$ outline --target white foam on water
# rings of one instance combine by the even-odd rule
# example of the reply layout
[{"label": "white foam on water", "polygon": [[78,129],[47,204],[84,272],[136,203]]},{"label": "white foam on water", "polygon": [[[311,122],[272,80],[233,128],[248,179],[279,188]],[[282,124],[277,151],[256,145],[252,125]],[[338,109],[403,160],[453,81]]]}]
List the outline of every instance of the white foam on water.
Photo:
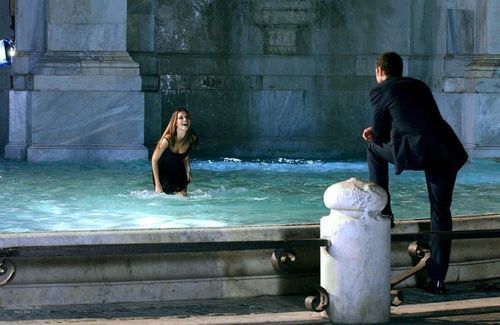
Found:
[{"label": "white foam on water", "polygon": [[138,226],[143,227],[148,227],[153,226],[164,223],[165,222],[165,218],[160,216],[142,216],[144,217],[139,217],[134,220],[134,221]]}]

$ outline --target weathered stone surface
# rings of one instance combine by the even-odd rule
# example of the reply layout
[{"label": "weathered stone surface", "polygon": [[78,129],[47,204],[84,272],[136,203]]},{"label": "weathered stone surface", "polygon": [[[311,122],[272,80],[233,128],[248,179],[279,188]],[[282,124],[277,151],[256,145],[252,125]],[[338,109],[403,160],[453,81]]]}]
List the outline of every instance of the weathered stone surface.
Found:
[{"label": "weathered stone surface", "polygon": [[330,241],[330,246],[321,248],[320,259],[320,268],[321,286],[328,292],[329,302],[326,310],[332,322],[346,324],[379,323],[388,322],[390,314],[390,257],[391,253],[390,226],[389,218],[382,217],[381,212],[387,201],[387,194],[382,188],[373,183],[353,178],[331,185],[324,193],[324,205],[331,210],[330,215],[322,218],[320,223],[321,237]]},{"label": "weathered stone surface", "polygon": [[9,143],[6,157],[11,158],[35,160],[114,160],[147,159],[147,151],[144,145],[144,97],[139,67],[126,52],[127,1],[121,0],[100,1],[96,0],[46,0],[37,2],[41,7],[33,6],[31,1],[19,0],[17,8],[20,18],[20,58],[19,65],[14,61],[13,82],[15,90],[11,92],[10,112],[11,116]]},{"label": "weathered stone surface", "polygon": [[[332,159],[343,158],[364,158],[365,145],[359,134],[370,122],[369,90],[375,83],[373,68],[376,55],[387,50],[397,51],[403,56],[405,74],[424,80],[437,96],[443,115],[468,147],[471,156],[499,157],[498,145],[484,120],[491,119],[493,113],[481,105],[496,105],[496,95],[500,92],[498,63],[499,44],[496,40],[500,27],[496,16],[500,5],[495,1],[423,0],[379,1],[375,7],[372,0],[340,1],[306,0],[298,1],[222,0],[112,0],[108,1],[90,0],[16,0],[16,44],[18,51],[12,70],[12,86],[17,91],[87,90],[142,91],[154,93],[160,112],[145,115],[146,146],[154,145],[172,108],[180,104],[204,113],[203,124],[198,126],[205,145],[200,148],[199,155],[241,155],[245,146],[249,157],[286,156]],[[220,112],[233,117],[232,133],[213,128],[221,119]],[[260,118],[270,113],[270,121],[265,121],[266,128],[252,124],[251,118]],[[5,16],[8,2],[4,1],[0,5]],[[2,106],[8,105],[5,95],[0,98]],[[123,53],[130,52],[137,65]],[[6,24],[1,24],[0,32],[5,33]],[[486,127],[483,135],[479,125]]]},{"label": "weathered stone surface", "polygon": [[387,202],[387,194],[382,188],[373,183],[360,180],[352,177],[351,179],[331,185],[324,193],[324,205],[331,210],[338,211],[356,211],[358,212],[357,216],[377,217],[377,214],[370,214],[370,212],[381,212]]}]

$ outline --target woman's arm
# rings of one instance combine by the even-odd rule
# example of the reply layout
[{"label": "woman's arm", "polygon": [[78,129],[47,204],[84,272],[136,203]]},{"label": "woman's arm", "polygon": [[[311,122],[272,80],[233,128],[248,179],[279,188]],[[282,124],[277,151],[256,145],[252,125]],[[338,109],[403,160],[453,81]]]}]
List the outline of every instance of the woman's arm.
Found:
[{"label": "woman's arm", "polygon": [[158,162],[163,153],[168,146],[168,141],[166,138],[162,138],[157,145],[153,153],[151,160],[152,171],[154,180],[154,190],[157,194],[162,192],[162,188],[160,183]]},{"label": "woman's arm", "polygon": [[184,159],[184,161],[186,172],[187,179],[188,183],[191,182],[192,178],[191,173],[190,162],[190,158],[188,154]]}]

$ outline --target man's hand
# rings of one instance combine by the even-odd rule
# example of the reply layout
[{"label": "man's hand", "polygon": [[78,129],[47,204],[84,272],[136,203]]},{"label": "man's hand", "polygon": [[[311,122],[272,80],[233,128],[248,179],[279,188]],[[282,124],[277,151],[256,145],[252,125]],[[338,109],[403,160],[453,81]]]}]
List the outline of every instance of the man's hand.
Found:
[{"label": "man's hand", "polygon": [[373,141],[372,128],[373,127],[367,127],[369,128],[365,128],[362,134],[363,139],[370,142]]}]

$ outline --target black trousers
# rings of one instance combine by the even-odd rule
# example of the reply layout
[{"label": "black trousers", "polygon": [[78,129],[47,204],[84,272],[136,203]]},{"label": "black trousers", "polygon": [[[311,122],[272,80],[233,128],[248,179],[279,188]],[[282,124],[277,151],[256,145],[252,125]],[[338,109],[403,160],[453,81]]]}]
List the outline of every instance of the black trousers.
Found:
[{"label": "black trousers", "polygon": [[[445,168],[441,167],[437,168],[424,169],[430,205],[431,227],[431,231],[452,231],[452,226],[451,207],[453,191],[458,170],[451,168]],[[373,143],[369,143],[367,151],[367,159],[369,174],[369,180],[382,187],[388,193],[389,199],[387,204],[381,213],[392,215],[392,211],[390,201],[388,163],[394,164],[394,158],[390,144],[377,145]],[[427,263],[427,268],[428,274],[431,280],[444,280],[448,269],[451,245],[451,240],[447,239],[441,239],[435,235],[430,237],[431,257]]]}]

